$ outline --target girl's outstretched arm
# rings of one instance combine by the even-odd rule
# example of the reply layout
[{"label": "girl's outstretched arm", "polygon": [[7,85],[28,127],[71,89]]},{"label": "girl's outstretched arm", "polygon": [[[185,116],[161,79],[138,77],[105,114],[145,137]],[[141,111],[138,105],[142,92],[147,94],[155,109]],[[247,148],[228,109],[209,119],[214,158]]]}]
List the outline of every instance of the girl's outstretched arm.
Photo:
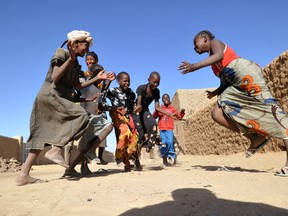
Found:
[{"label": "girl's outstretched arm", "polygon": [[194,63],[190,64],[189,62],[185,61],[183,61],[181,65],[178,68],[178,70],[181,70],[181,73],[184,74],[198,70],[204,67],[209,66],[217,62],[221,61],[224,57],[224,52],[225,44],[222,42],[218,40],[212,40],[211,42],[210,55],[205,59],[197,63]]},{"label": "girl's outstretched arm", "polygon": [[100,82],[99,83],[104,80],[108,80],[112,81],[115,80],[116,77],[114,72],[111,72],[105,73],[105,70],[100,71],[94,78],[93,76],[93,78],[81,83],[80,84],[79,79],[76,79],[75,88],[79,90],[80,89],[84,88],[92,84],[96,83]]}]

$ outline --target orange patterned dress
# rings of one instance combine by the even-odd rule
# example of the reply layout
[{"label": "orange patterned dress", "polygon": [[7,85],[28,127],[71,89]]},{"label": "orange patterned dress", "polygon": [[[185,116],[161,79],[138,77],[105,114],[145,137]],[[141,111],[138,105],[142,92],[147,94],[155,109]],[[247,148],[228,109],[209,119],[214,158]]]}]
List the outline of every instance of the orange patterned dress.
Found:
[{"label": "orange patterned dress", "polygon": [[[236,123],[242,132],[255,133],[268,137],[287,138],[288,136],[288,115],[279,106],[273,97],[263,76],[262,70],[255,62],[238,57],[229,62],[218,74],[221,80],[221,85],[225,85],[226,89],[218,96],[218,103],[221,107],[224,113]],[[226,56],[230,56],[224,54],[224,61]],[[235,52],[231,48],[230,51]]]}]

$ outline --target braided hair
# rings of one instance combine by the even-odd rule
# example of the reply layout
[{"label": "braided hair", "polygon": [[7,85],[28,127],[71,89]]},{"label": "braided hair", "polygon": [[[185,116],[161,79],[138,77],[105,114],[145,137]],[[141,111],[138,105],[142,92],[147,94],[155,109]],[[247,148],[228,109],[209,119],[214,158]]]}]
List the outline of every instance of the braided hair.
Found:
[{"label": "braided hair", "polygon": [[196,36],[196,37],[205,35],[208,36],[209,39],[212,40],[215,38],[214,34],[207,30],[203,30],[199,32]]},{"label": "braided hair", "polygon": [[61,48],[65,47],[63,46],[69,41],[67,40],[66,40],[62,43]]}]

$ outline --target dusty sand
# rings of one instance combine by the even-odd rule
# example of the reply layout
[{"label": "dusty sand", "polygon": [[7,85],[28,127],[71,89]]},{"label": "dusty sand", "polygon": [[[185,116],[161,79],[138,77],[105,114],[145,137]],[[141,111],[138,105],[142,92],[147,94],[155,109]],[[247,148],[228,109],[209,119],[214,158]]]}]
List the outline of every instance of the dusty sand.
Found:
[{"label": "dusty sand", "polygon": [[[143,159],[144,170],[140,172],[134,171],[125,174],[114,162],[106,165],[89,164],[93,173],[87,177],[70,179],[61,177],[65,169],[57,165],[34,166],[31,175],[35,177],[48,180],[49,182],[38,184],[32,184],[24,186],[15,186],[14,181],[17,174],[12,172],[0,173],[0,215],[11,216],[17,215],[21,216],[40,215],[124,215],[128,216],[133,215],[211,215],[288,215],[288,193],[287,186],[288,178],[273,175],[285,163],[285,152],[280,152],[263,154],[259,153],[248,159],[244,157],[243,153],[225,156],[203,156],[179,155],[180,164],[175,167],[163,167],[160,159]],[[108,170],[108,172],[101,172],[101,168]],[[80,167],[76,166],[78,172]]]}]

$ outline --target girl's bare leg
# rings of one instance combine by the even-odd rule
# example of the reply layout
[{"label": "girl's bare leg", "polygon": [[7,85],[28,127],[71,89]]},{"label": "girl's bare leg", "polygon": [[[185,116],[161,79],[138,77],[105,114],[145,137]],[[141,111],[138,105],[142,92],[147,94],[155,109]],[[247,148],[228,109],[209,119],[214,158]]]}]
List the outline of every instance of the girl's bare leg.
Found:
[{"label": "girl's bare leg", "polygon": [[[239,133],[241,132],[239,128],[237,126],[234,121],[229,118],[224,114],[222,110],[217,103],[216,103],[212,111],[212,119],[219,124],[235,132]],[[257,148],[257,146],[266,140],[266,137],[255,133],[251,134],[244,135],[250,140],[251,144],[249,148],[253,149]]]},{"label": "girl's bare leg", "polygon": [[38,179],[34,178],[29,175],[29,173],[34,162],[38,156],[40,154],[41,150],[36,150],[32,149],[34,150],[30,150],[27,158],[24,164],[22,165],[21,170],[18,176],[16,177],[15,182],[17,186],[22,186],[22,185],[34,183],[39,182],[45,182]]},{"label": "girl's bare leg", "polygon": [[283,142],[285,146],[286,150],[286,161],[285,165],[281,168],[279,172],[275,173],[276,176],[288,177],[288,137],[287,137],[283,139]]},{"label": "girl's bare leg", "polygon": [[73,173],[77,172],[75,170],[76,165],[81,162],[84,158],[85,157],[84,155],[94,144],[97,147],[107,136],[112,130],[113,129],[113,125],[111,124],[108,126],[107,126],[105,130],[103,130],[101,134],[94,139],[89,142],[86,149],[78,153],[78,154],[74,160],[75,161],[72,161],[68,168],[65,171],[66,174],[74,172]]},{"label": "girl's bare leg", "polygon": [[88,160],[85,156],[84,158],[81,162],[81,166],[80,170],[82,175],[87,175],[91,173],[92,173],[88,166]]},{"label": "girl's bare leg", "polygon": [[212,111],[212,113],[211,115],[213,120],[219,124],[235,132],[240,133],[240,131],[239,129],[233,121],[224,114],[222,110],[218,105],[217,103],[216,103]]},{"label": "girl's bare leg", "polygon": [[[285,167],[288,167],[288,137],[287,139],[283,139],[283,142],[286,148],[286,160]],[[288,172],[288,169],[287,170]]]}]

